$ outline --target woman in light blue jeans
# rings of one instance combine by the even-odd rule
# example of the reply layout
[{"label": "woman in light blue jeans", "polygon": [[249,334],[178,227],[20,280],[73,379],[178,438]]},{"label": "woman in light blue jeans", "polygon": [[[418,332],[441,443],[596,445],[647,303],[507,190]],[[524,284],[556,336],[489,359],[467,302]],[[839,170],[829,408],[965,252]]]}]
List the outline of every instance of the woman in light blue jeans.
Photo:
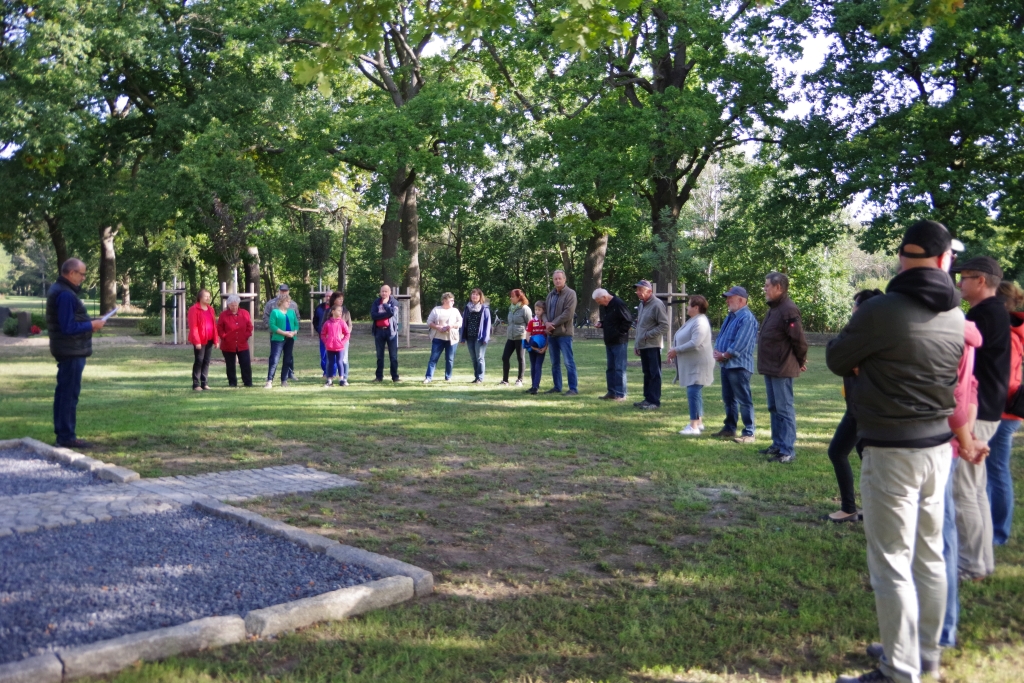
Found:
[{"label": "woman in light blue jeans", "polygon": [[703,387],[713,384],[714,363],[711,330],[706,314],[708,303],[704,296],[692,295],[689,299],[687,310],[688,320],[676,333],[667,357],[676,364],[677,375],[676,382],[686,388],[689,408],[690,423],[678,433],[684,435],[699,435],[703,429]]}]

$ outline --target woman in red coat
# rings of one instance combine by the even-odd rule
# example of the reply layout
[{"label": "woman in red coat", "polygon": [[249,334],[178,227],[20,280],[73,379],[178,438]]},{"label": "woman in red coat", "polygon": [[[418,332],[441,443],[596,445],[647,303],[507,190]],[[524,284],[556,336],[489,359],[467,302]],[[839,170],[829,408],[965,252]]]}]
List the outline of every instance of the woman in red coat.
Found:
[{"label": "woman in red coat", "polygon": [[217,329],[220,339],[220,347],[226,363],[228,381],[230,387],[237,387],[236,366],[236,358],[240,367],[244,387],[252,387],[251,361],[248,340],[252,335],[254,329],[249,312],[240,308],[240,296],[233,294],[227,297],[227,307],[220,315],[217,322]]},{"label": "woman in red coat", "polygon": [[210,292],[205,289],[200,289],[196,302],[187,312],[188,336],[188,342],[194,346],[194,361],[192,375],[193,391],[208,390],[208,375],[212,349],[219,344],[219,340],[214,312],[210,303],[212,298]]}]

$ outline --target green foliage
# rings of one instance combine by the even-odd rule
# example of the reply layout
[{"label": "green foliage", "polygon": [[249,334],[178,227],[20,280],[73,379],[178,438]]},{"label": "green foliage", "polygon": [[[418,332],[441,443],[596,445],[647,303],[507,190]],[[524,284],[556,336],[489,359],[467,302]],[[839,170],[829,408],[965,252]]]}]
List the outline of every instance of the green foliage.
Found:
[{"label": "green foliage", "polygon": [[[139,331],[142,335],[149,336],[158,336],[161,334],[160,329],[160,317],[146,317],[138,320],[137,325]],[[173,320],[168,316],[165,321],[165,333],[169,334],[173,333]]]},{"label": "green foliage", "polygon": [[3,334],[7,336],[16,336],[18,329],[18,325],[16,317],[10,316],[4,321],[3,328]]}]

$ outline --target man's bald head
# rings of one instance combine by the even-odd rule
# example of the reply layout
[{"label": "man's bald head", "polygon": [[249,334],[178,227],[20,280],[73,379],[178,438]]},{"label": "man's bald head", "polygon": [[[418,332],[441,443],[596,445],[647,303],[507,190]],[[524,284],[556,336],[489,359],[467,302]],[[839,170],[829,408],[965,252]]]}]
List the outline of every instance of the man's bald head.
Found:
[{"label": "man's bald head", "polygon": [[84,275],[86,267],[84,262],[76,258],[67,258],[61,266],[60,273],[65,276],[77,272]]}]

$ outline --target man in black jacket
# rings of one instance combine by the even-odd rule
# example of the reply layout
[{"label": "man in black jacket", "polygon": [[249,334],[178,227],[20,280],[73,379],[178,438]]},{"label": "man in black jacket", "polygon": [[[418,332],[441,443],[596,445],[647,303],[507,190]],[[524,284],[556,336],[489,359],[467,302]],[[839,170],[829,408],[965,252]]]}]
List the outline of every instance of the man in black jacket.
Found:
[{"label": "man in black jacket", "polygon": [[104,320],[90,320],[85,308],[78,296],[86,276],[86,265],[79,259],[69,258],[62,264],[60,277],[49,289],[46,302],[46,318],[50,350],[57,362],[58,368],[53,410],[54,428],[57,446],[79,449],[88,448],[92,445],[76,437],[76,416],[82,377],[87,358],[92,354],[92,334],[104,326]]},{"label": "man in black jacket", "polygon": [[[953,271],[959,273],[959,287],[963,298],[972,306],[965,317],[976,324],[983,338],[982,346],[976,350],[974,375],[978,382],[978,409],[974,432],[976,440],[988,443],[996,433],[1008,397],[1011,353],[1010,317],[1004,304],[996,295],[1003,273],[997,261],[989,256],[979,256],[957,264]],[[959,571],[967,578],[979,580],[994,572],[993,527],[987,488],[987,467],[983,461],[972,462],[962,458],[953,473],[953,489],[958,537]]]},{"label": "man in black jacket", "polygon": [[624,401],[627,393],[627,364],[629,333],[633,319],[624,301],[601,287],[593,291],[593,298],[600,306],[598,327],[602,327],[607,359],[606,379],[607,383],[607,393],[600,398],[620,402]]},{"label": "man in black jacket", "polygon": [[848,405],[856,420],[858,436],[864,444],[861,484],[868,565],[882,643],[878,669],[859,677],[839,677],[838,683],[863,681],[917,683],[922,672],[937,673],[940,654],[939,640],[945,609],[947,586],[942,537],[945,488],[952,460],[948,419],[955,407],[954,392],[964,341],[964,317],[959,308],[960,296],[947,272],[952,262],[952,237],[942,224],[922,220],[909,227],[899,248],[901,272],[890,281],[884,296],[877,296],[861,304],[842,333],[827,346],[826,361],[830,370],[843,377],[853,377]]}]

